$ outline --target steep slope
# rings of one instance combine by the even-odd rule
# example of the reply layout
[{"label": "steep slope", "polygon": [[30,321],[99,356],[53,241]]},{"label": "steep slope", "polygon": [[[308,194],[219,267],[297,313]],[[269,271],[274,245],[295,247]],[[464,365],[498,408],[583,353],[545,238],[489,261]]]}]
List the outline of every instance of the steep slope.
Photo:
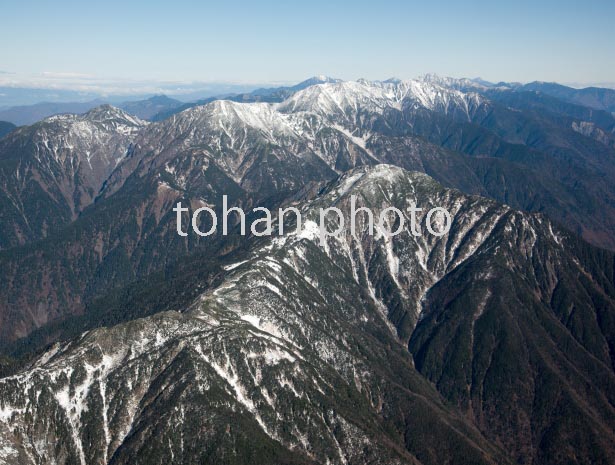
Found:
[{"label": "steep slope", "polygon": [[437,240],[432,236],[413,238],[408,233],[371,244],[368,236],[359,241],[351,237],[330,241],[327,250],[336,266],[347,266],[381,304],[401,340],[408,343],[418,370],[434,382],[442,394],[472,417],[485,435],[510,452],[513,460],[526,463],[608,463],[613,460],[615,449],[613,394],[614,382],[615,280],[613,255],[592,248],[560,231],[542,217],[526,216],[484,200],[460,197],[451,192],[442,191],[422,177],[408,179],[398,171],[377,166],[369,177],[359,178],[352,189],[345,185],[328,201],[349,212],[347,192],[360,191],[365,204],[377,212],[379,206],[392,204],[403,210],[412,200],[426,209],[436,205],[445,206],[454,217],[451,233]]},{"label": "steep slope", "polygon": [[[610,463],[615,452],[613,393],[614,383],[615,288],[613,255],[590,247],[549,223],[544,217],[524,215],[483,199],[463,197],[457,192],[442,190],[425,176],[408,176],[398,169],[379,165],[363,176],[352,172],[312,206],[336,205],[350,217],[349,196],[355,192],[376,216],[384,206],[393,205],[404,211],[413,201],[425,209],[443,205],[454,217],[451,233],[439,238],[427,235],[413,238],[408,228],[391,240],[367,235],[364,222],[357,239],[348,234],[338,240],[330,239],[324,251],[334,265],[353,276],[394,327],[397,337],[409,347],[418,369],[433,382],[443,394],[473,418],[484,434],[509,451],[514,461],[540,463]],[[299,266],[297,272],[319,289],[324,283],[309,270]],[[321,274],[330,268],[324,259],[304,253],[308,263],[323,263]],[[425,235],[425,216],[420,217]]]},{"label": "steep slope", "polygon": [[572,129],[579,133],[590,137],[608,146],[613,147],[615,128],[615,117],[613,113],[608,111],[597,109],[589,105],[583,105],[571,102],[567,99],[532,89],[532,85],[523,86],[506,84],[494,85],[484,85],[474,80],[447,78],[431,75],[423,77],[426,81],[449,88],[466,92],[474,92],[479,93],[490,100],[502,103],[508,107],[525,113],[525,117],[544,122],[548,121],[549,127],[554,125],[567,130]]},{"label": "steep slope", "polygon": [[[423,169],[438,173],[444,179],[451,179],[471,192],[483,193],[479,182],[461,157],[412,137],[397,141],[381,137],[382,155],[379,159],[365,144],[365,140],[351,134],[346,129],[312,113],[282,113],[269,104],[241,104],[225,101],[219,101],[181,113],[166,121],[150,125],[134,137],[130,152],[108,178],[98,202],[82,214],[76,222],[47,240],[26,249],[0,255],[3,270],[0,314],[4,342],[26,336],[33,330],[56,320],[81,313],[90,301],[116,287],[141,278],[170,264],[198,246],[206,247],[215,255],[214,243],[210,240],[180,240],[172,225],[172,205],[181,198],[195,208],[203,202],[220,207],[221,195],[228,194],[232,205],[273,205],[311,181],[331,180],[338,172],[360,165],[391,161],[408,168]],[[38,276],[26,271],[33,268],[44,271],[46,278],[42,285]]]},{"label": "steep slope", "polygon": [[[172,205],[181,199],[194,208],[203,203],[220,207],[222,194],[228,194],[232,205],[258,205],[273,206],[308,183],[332,179],[336,174],[360,165],[392,163],[407,169],[423,171],[448,186],[457,187],[468,193],[492,197],[516,208],[542,212],[604,247],[612,244],[615,227],[610,183],[613,160],[578,146],[593,141],[570,130],[574,142],[547,153],[554,144],[535,142],[543,151],[504,139],[518,137],[509,127],[536,128],[533,122],[474,93],[469,94],[421,81],[393,81],[374,83],[365,81],[353,83],[329,83],[306,88],[280,104],[217,101],[184,111],[160,123],[151,124],[130,135],[129,153],[108,176],[96,203],[80,214],[76,222],[42,243],[0,255],[3,269],[0,312],[4,341],[11,341],[53,321],[81,313],[95,299],[113,289],[157,272],[194,250],[195,243],[217,256],[212,241],[178,239],[172,226]],[[54,203],[44,209],[59,226],[74,218],[72,209],[65,207],[56,215]],[[42,285],[39,277],[26,271],[35,268],[44,271],[48,279]],[[237,246],[239,240],[227,242],[221,250]],[[537,131],[524,132],[524,139]]]},{"label": "steep slope", "polygon": [[[305,235],[291,235],[288,244],[269,239],[255,245],[247,262],[226,266],[228,277],[222,285],[199,298],[185,314],[167,313],[107,330],[98,330],[43,357],[30,374],[16,375],[0,382],[1,399],[12,399],[2,405],[3,418],[18,426],[16,436],[2,434],[7,457],[30,464],[29,455],[87,463],[138,463],[156,458],[167,463],[185,463],[199,460],[208,463],[294,462],[299,463],[439,463],[449,455],[453,463],[496,463],[499,452],[439,401],[436,392],[415,373],[408,352],[397,342],[375,304],[367,299],[349,273],[308,257],[312,253],[321,254],[310,240],[310,225]],[[31,414],[43,427],[35,434],[26,418]],[[107,432],[94,441],[87,439],[99,429]],[[48,386],[43,394],[34,393],[42,383]],[[159,439],[160,447],[151,448],[153,435]],[[42,438],[30,444],[27,434]],[[290,260],[304,268],[295,270]],[[315,280],[302,278],[304,271]],[[420,415],[425,421],[412,421]]]},{"label": "steep slope", "polygon": [[560,101],[580,106],[610,113],[615,113],[615,90],[608,88],[589,87],[585,88],[575,88],[552,82],[535,81],[527,84],[508,82],[491,83],[480,79],[469,79],[465,78],[459,79],[429,74],[421,77],[421,80],[425,80],[439,85],[464,91],[471,90],[476,92],[485,93],[507,91],[512,91],[521,93],[526,92],[534,93],[552,97]]},{"label": "steep slope", "polygon": [[486,93],[489,99],[498,101],[518,110],[531,112],[536,119],[548,119],[550,123],[554,124],[564,129],[572,129],[577,132],[592,138],[611,148],[615,146],[615,116],[611,113],[566,102],[542,93],[535,91],[496,90]]},{"label": "steep slope", "polygon": [[320,75],[305,80],[295,85],[291,86],[271,88],[260,88],[250,92],[227,95],[222,95],[218,97],[211,97],[188,103],[167,110],[161,111],[151,117],[151,121],[162,121],[182,111],[209,103],[213,101],[223,99],[242,103],[263,102],[275,103],[283,101],[295,93],[314,85],[326,83],[332,83],[341,82],[341,80],[326,76]]},{"label": "steep slope", "polygon": [[16,128],[17,127],[13,124],[9,122],[4,121],[0,121],[0,138],[4,137],[5,136]]},{"label": "steep slope", "polygon": [[[615,153],[607,133],[601,137],[593,122],[568,118],[567,124],[543,111],[522,111],[491,101],[475,92],[463,92],[454,88],[443,87],[431,77],[422,81],[358,82],[314,86],[298,93],[279,105],[279,110],[293,114],[316,114],[336,127],[341,127],[382,162],[393,162],[376,144],[379,140],[390,146],[401,140],[401,144],[389,148],[388,153],[395,153],[395,162],[407,168],[422,169],[419,165],[400,164],[399,160],[405,160],[403,139],[410,137],[422,139],[473,158],[455,165],[465,165],[466,175],[457,177],[444,160],[425,172],[448,185],[461,188],[468,192],[480,192],[521,209],[543,212],[593,243],[608,248],[615,247],[612,233],[615,229],[615,193],[612,187],[615,183]],[[611,132],[608,116],[602,114],[601,123]],[[461,182],[475,182],[472,191]]]},{"label": "steep slope", "polygon": [[34,125],[17,129],[0,141],[0,202],[2,214],[0,225],[0,250],[42,238],[76,218],[79,212],[92,203],[109,175],[127,155],[133,136],[146,124],[108,105],[91,110],[83,115],[66,115],[53,117]]},{"label": "steep slope", "polygon": [[[352,171],[300,206],[305,227],[282,237],[253,239],[248,255],[227,265],[224,282],[204,293],[182,313],[172,312],[89,333],[67,345],[55,346],[24,372],[0,380],[0,432],[5,463],[71,460],[77,463],[139,463],[153,459],[166,463],[251,463],[255,461],[297,463],[455,463],[609,463],[615,455],[613,344],[615,340],[614,255],[585,245],[540,216],[520,213],[491,201],[445,189],[424,175],[384,165]],[[366,215],[358,216],[355,237],[349,229],[320,245],[318,208],[335,206],[341,209],[349,226],[351,194],[378,217],[384,207],[395,206],[404,212],[413,203],[424,209],[417,215],[422,235],[414,236],[407,217],[401,234],[388,239],[380,233],[369,235]],[[452,217],[450,232],[439,238],[426,233],[426,211],[436,205],[449,209]],[[431,385],[417,375],[415,365],[463,415],[441,403]],[[338,226],[334,215],[326,223],[331,232]],[[394,230],[399,222],[388,216],[387,226]]]}]

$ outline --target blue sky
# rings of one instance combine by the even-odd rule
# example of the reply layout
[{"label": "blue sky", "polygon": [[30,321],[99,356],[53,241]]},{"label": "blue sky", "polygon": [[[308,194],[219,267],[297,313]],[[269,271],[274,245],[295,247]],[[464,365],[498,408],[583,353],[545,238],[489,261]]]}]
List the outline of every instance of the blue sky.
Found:
[{"label": "blue sky", "polygon": [[328,2],[317,0],[296,2],[242,1],[213,2],[177,0],[167,2],[114,0],[104,2],[40,1],[4,2],[0,10],[0,77],[18,82],[89,80],[146,82],[153,81],[226,81],[252,83],[296,82],[315,74],[325,74],[346,79],[384,79],[392,76],[410,78],[429,72],[458,77],[482,77],[489,80],[530,81],[535,80],[586,83],[615,82],[615,1],[522,1],[500,3],[480,1],[444,2],[380,1]]}]

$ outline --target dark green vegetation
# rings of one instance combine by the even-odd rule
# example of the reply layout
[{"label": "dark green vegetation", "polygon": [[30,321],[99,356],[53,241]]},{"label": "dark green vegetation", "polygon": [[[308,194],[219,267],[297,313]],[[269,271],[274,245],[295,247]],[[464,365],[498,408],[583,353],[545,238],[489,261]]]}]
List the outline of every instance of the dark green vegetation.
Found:
[{"label": "dark green vegetation", "polygon": [[[0,142],[2,221],[0,264],[0,366],[0,463],[351,463],[532,463],[536,464],[611,463],[615,460],[615,261],[613,253],[587,244],[574,233],[605,247],[614,248],[615,162],[612,115],[531,91],[489,88],[463,93],[426,81],[338,83],[263,91],[253,104],[217,100],[149,125],[109,106],[80,117],[56,118],[17,130]],[[244,209],[294,204],[304,209],[304,219],[318,220],[317,207],[335,205],[348,213],[352,193],[375,212],[391,204],[403,209],[414,199],[421,207],[444,206],[454,215],[453,229],[444,238],[414,237],[407,230],[390,241],[366,234],[364,220],[357,238],[345,235],[320,248],[311,224],[303,234],[278,238],[212,237],[177,237],[173,207],[179,199],[192,210],[208,204],[219,208],[223,193]],[[382,163],[428,173],[433,179]]]},{"label": "dark green vegetation", "polygon": [[6,135],[16,128],[17,127],[13,124],[9,122],[4,121],[0,121],[0,138],[4,137]]},{"label": "dark green vegetation", "polygon": [[5,249],[41,239],[57,231],[75,219],[97,196],[105,181],[119,162],[123,159],[136,132],[145,123],[109,106],[102,106],[89,111],[84,115],[69,115],[57,116],[31,126],[20,127],[0,140],[0,249]]}]

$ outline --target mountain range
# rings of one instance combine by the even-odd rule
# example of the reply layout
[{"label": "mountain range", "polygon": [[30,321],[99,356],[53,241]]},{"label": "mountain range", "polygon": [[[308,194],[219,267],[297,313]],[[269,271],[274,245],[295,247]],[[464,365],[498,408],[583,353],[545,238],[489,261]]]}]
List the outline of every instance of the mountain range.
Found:
[{"label": "mountain range", "polygon": [[[143,106],[121,109],[105,105],[78,115],[60,115],[14,130],[0,140],[0,338],[0,463],[325,463],[338,464],[611,463],[615,462],[615,243],[615,119],[602,92],[599,104],[534,88],[426,76],[417,80],[343,81],[321,77],[291,87],[266,90],[156,112],[160,106],[176,104],[162,98]],[[377,214],[388,205],[405,210],[410,203],[446,207],[453,219],[450,232],[442,237],[413,235],[407,227],[395,238],[369,235],[363,218],[356,236],[346,233],[321,245],[317,236],[317,208],[335,206],[349,215],[351,194]],[[295,206],[304,213],[305,229],[278,237],[241,237],[236,223],[230,235],[178,237],[172,208],[179,200],[192,211],[205,205],[220,211],[222,194],[235,206]]]},{"label": "mountain range", "polygon": [[[113,104],[134,116],[147,120],[162,120],[174,113],[218,99],[224,98],[239,101],[280,101],[297,91],[305,88],[311,85],[329,82],[340,82],[340,80],[323,76],[315,76],[294,86],[271,88],[259,88],[249,92],[229,93],[209,97],[188,103],[171,98],[165,95],[155,95],[151,97],[124,101],[120,96],[105,97],[101,96],[85,101],[81,98],[74,101],[46,101],[22,105],[5,106],[0,108],[0,120],[5,120],[19,126],[33,124],[47,117],[66,114],[82,114],[98,106],[105,104]],[[52,96],[43,94],[42,98]],[[246,86],[229,86],[242,88]]]},{"label": "mountain range", "polygon": [[[103,99],[96,99],[85,102],[56,102],[50,103],[46,102],[29,105],[11,107],[6,109],[0,110],[0,118],[19,126],[26,125],[32,125],[46,118],[53,116],[69,114],[83,114],[106,103]],[[132,101],[121,102],[118,107],[124,109],[132,115],[142,119],[149,119],[163,112],[174,110],[183,105],[179,100],[176,100],[163,95],[151,97],[147,99]]]}]

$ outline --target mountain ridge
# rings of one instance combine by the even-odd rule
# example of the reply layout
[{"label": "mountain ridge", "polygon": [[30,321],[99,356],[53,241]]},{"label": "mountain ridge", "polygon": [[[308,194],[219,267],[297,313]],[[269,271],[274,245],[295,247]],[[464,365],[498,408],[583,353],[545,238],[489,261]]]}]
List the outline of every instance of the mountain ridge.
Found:
[{"label": "mountain ridge", "polygon": [[[615,326],[603,319],[615,309],[614,256],[581,243],[540,215],[520,213],[492,201],[443,188],[426,175],[386,165],[350,170],[298,206],[304,214],[305,229],[278,237],[254,238],[246,258],[226,264],[224,281],[206,290],[180,313],[169,312],[85,334],[68,344],[53,347],[29,369],[0,381],[3,401],[0,422],[13,425],[2,433],[6,457],[27,464],[32,453],[82,462],[137,463],[159,456],[169,463],[193,461],[212,453],[218,463],[226,463],[230,454],[243,460],[296,460],[300,463],[442,463],[445,457],[453,463],[512,463],[521,460],[536,463],[571,463],[576,451],[599,462],[612,455],[615,435],[612,428],[615,375],[609,353],[601,350],[607,339],[612,345]],[[316,227],[319,207],[335,205],[348,214],[351,194],[377,215],[388,204],[403,210],[411,203],[446,206],[453,217],[453,227],[445,237],[413,236],[407,223],[402,233],[391,239],[369,235],[365,217],[359,219],[356,238],[346,231],[321,246]],[[579,317],[569,318],[563,295],[576,292],[575,276],[591,275],[584,285],[607,296],[602,310],[585,294],[572,297]],[[272,446],[269,453],[247,442],[207,435],[208,440],[191,442],[197,425],[203,423],[236,439],[249,430],[257,440]],[[465,362],[468,353],[483,390],[470,389],[475,410],[467,412]],[[529,370],[531,380],[560,385],[562,400],[556,405],[549,404],[551,390],[543,390],[523,376],[500,377],[501,371],[519,374]],[[511,337],[519,332],[522,340],[541,338],[560,347],[547,353],[534,343],[520,349]],[[515,302],[515,286],[508,286],[508,277],[514,277],[517,286],[535,291],[521,293],[527,301]],[[442,337],[452,337],[455,349],[441,357]],[[595,311],[602,312],[602,329],[590,329]],[[591,395],[583,382],[590,375],[598,395]],[[43,438],[51,434],[55,441],[29,442],[28,435]],[[163,438],[164,447],[150,447],[152,436]],[[485,297],[501,299],[508,307],[486,303]],[[585,424],[581,431],[567,424],[572,418]],[[87,443],[91,429],[106,432]],[[292,409],[293,399],[304,399],[301,410]],[[347,393],[352,411],[335,392]],[[455,407],[442,404],[433,386]],[[225,426],[229,414],[241,427]],[[450,310],[461,314],[456,319],[441,316]],[[584,336],[604,334],[603,343]],[[34,380],[47,387],[37,394]],[[330,401],[335,403],[334,414],[326,413]],[[337,223],[330,218],[326,227],[334,229]],[[207,404],[209,414],[195,408]],[[30,418],[42,426],[33,430]],[[458,279],[469,272],[475,279]],[[423,228],[425,211],[418,217]],[[458,293],[451,301],[449,288]],[[539,431],[527,437],[528,428]]]},{"label": "mountain ridge", "polygon": [[[608,148],[597,150],[599,142],[570,129],[563,130],[551,121],[535,120],[475,93],[467,94],[435,85],[411,82],[363,83],[328,83],[305,88],[283,103],[240,103],[220,100],[184,111],[164,121],[136,126],[128,135],[119,134],[118,165],[108,165],[77,209],[65,204],[56,225],[38,230],[46,237],[15,238],[23,215],[18,208],[14,228],[5,234],[12,241],[0,256],[5,268],[3,299],[4,336],[9,341],[81,313],[91,302],[113,289],[142,279],[190,252],[188,244],[177,240],[167,223],[173,203],[181,199],[191,206],[218,205],[223,192],[234,206],[263,205],[273,207],[308,183],[327,181],[355,166],[392,163],[410,170],[424,171],[446,185],[462,189],[466,193],[488,196],[519,209],[541,212],[596,243],[608,246],[615,216],[609,209],[609,184],[613,171]],[[38,286],[23,270],[33,263],[50,274],[58,285],[52,288]],[[13,173],[14,165],[7,164],[8,192],[21,186],[21,178]],[[57,210],[34,206],[41,219]],[[41,125],[54,124],[77,117],[59,117]],[[76,173],[70,170],[67,183],[70,188]],[[207,241],[190,240],[208,249]],[[43,191],[50,191],[46,184],[36,181]],[[524,132],[510,131],[519,123]],[[13,134],[9,139],[29,144]],[[47,200],[56,209],[55,196]],[[33,130],[21,128],[19,135]],[[90,150],[86,144],[79,152]]]}]

